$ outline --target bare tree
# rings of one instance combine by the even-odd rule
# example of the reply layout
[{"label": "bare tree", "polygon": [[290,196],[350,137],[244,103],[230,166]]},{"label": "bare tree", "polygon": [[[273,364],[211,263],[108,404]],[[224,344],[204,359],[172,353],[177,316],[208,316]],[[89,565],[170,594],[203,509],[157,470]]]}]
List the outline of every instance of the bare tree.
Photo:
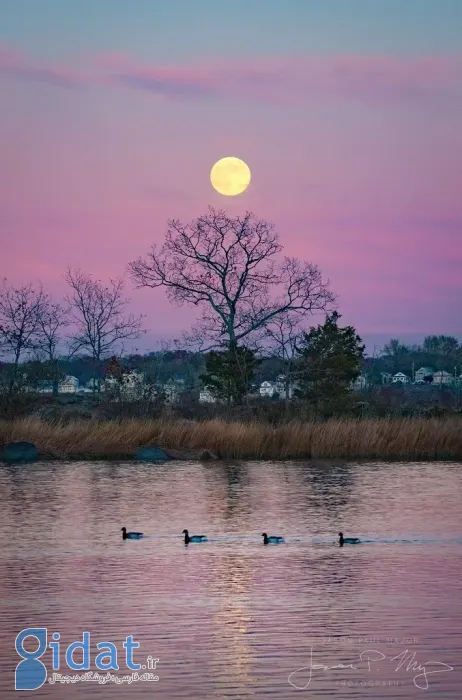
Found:
[{"label": "bare tree", "polygon": [[116,349],[126,340],[135,340],[144,332],[141,327],[142,323],[142,316],[127,314],[126,310],[129,300],[123,296],[124,286],[123,279],[110,280],[108,286],[78,270],[72,271],[69,267],[64,278],[72,290],[66,298],[66,302],[69,306],[71,318],[76,327],[76,332],[72,339],[71,348],[72,354],[84,350],[91,354],[94,362],[95,376],[98,392],[100,388],[100,370],[103,359],[115,353]]},{"label": "bare tree", "polygon": [[209,213],[186,225],[177,220],[170,220],[164,244],[160,250],[153,246],[146,260],[139,258],[128,266],[131,274],[138,287],[165,287],[170,300],[179,304],[192,304],[200,307],[202,313],[196,331],[196,337],[211,339],[211,347],[226,346],[231,349],[243,341],[251,347],[254,336],[280,315],[289,312],[295,315],[311,313],[325,309],[334,303],[334,298],[316,265],[287,257],[279,259],[282,247],[272,224],[256,218],[254,214],[248,212],[244,217],[228,218],[225,212],[209,208]]},{"label": "bare tree", "polygon": [[58,350],[63,339],[62,334],[63,329],[69,325],[70,321],[70,310],[68,306],[52,300],[49,296],[45,296],[43,306],[39,317],[37,337],[35,348],[38,358],[46,363],[48,372],[53,382],[53,393],[57,395],[59,382],[62,375],[58,362]]},{"label": "bare tree", "polygon": [[286,410],[288,410],[288,406],[291,396],[291,392],[296,374],[296,349],[303,332],[300,315],[294,315],[289,312],[285,312],[275,317],[265,330],[266,349],[276,356],[282,359],[284,364],[284,382]]},{"label": "bare tree", "polygon": [[0,286],[0,348],[4,354],[12,358],[12,369],[8,381],[8,393],[12,394],[19,388],[19,364],[24,354],[34,349],[40,329],[40,320],[46,298],[41,286],[35,287],[32,283],[16,287],[9,284],[5,278]]}]

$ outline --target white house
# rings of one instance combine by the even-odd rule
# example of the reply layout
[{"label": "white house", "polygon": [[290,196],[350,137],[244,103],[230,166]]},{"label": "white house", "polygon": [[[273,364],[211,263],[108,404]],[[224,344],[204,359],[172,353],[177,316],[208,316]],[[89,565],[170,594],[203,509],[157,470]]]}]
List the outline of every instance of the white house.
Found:
[{"label": "white house", "polygon": [[392,376],[392,383],[399,383],[404,384],[409,383],[410,379],[407,375],[401,372],[399,372]]},{"label": "white house", "polygon": [[[262,382],[259,389],[260,396],[265,397],[271,397],[277,395],[281,398],[285,398],[286,394],[285,377],[280,374],[275,382],[267,381]],[[290,399],[292,397],[294,389],[294,385],[289,385],[288,391]]]},{"label": "white house", "polygon": [[433,383],[441,385],[444,384],[446,385],[454,382],[454,376],[450,373],[444,370],[439,370],[433,374]]},{"label": "white house", "polygon": [[297,387],[296,383],[290,382],[286,390],[286,377],[283,375],[278,375],[275,386],[277,395],[278,393],[281,398],[286,398],[286,392],[288,388],[288,398],[292,398],[294,393],[295,388]]},{"label": "white house", "polygon": [[144,380],[144,374],[139,372],[135,370],[131,370],[122,374],[120,379],[113,375],[109,375],[105,378],[104,383],[107,388],[111,388],[116,386],[120,383],[122,389],[127,391],[134,390],[138,388],[143,384]]},{"label": "white house", "polygon": [[200,391],[199,398],[199,402],[204,403],[216,403],[216,398],[212,393],[209,387],[205,387]]},{"label": "white house", "polygon": [[59,393],[76,393],[79,388],[79,381],[76,377],[71,375],[67,375],[63,381],[59,382],[58,389]]},{"label": "white house", "polygon": [[433,376],[435,372],[432,368],[428,367],[422,367],[416,371],[415,374],[415,383],[424,383],[425,379],[425,377],[433,377]]},{"label": "white house", "polygon": [[124,371],[121,376],[117,377],[113,375],[108,375],[104,381],[104,386],[105,390],[115,392],[115,394],[119,399],[128,400],[135,400],[141,398],[146,390],[145,379],[144,373],[139,372],[136,370]]},{"label": "white house", "polygon": [[138,387],[144,383],[144,373],[138,372],[136,369],[131,371],[123,374],[123,384],[125,387],[134,389]]},{"label": "white house", "polygon": [[260,384],[259,392],[262,397],[271,397],[276,391],[275,387],[275,383],[269,381],[265,381]]},{"label": "white house", "polygon": [[178,400],[180,395],[184,390],[185,384],[185,380],[182,378],[178,378],[176,379],[169,379],[166,383],[163,388],[165,396],[167,403],[174,403]]},{"label": "white house", "polygon": [[350,386],[352,390],[357,391],[365,390],[366,389],[368,385],[368,381],[366,376],[362,374],[360,374],[356,379],[351,382]]}]

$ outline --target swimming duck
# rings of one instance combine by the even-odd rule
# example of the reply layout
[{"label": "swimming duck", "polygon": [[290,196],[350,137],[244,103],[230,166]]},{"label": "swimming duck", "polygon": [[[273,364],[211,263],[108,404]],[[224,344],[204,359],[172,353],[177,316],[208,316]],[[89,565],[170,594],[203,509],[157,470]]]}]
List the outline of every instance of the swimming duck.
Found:
[{"label": "swimming duck", "polygon": [[196,535],[190,536],[187,529],[183,530],[185,544],[189,544],[191,542],[206,542],[207,540],[207,536],[203,535]]},{"label": "swimming duck", "polygon": [[352,537],[344,538],[342,532],[339,532],[339,543],[341,547],[345,544],[355,544],[360,543],[360,539],[356,537]]},{"label": "swimming duck", "polygon": [[283,537],[277,536],[268,536],[267,533],[262,533],[263,540],[263,544],[265,545],[270,544],[274,544],[283,543],[285,542]]},{"label": "swimming duck", "polygon": [[139,532],[127,532],[126,528],[122,526],[121,530],[123,534],[123,536],[122,534],[123,539],[140,539],[144,537],[143,533]]}]

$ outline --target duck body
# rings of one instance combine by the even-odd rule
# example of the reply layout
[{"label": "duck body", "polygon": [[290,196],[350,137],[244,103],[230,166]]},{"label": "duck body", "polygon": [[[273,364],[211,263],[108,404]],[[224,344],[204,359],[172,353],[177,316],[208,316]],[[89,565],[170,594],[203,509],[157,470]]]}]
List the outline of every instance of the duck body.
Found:
[{"label": "duck body", "polygon": [[143,533],[139,532],[127,532],[126,528],[124,526],[122,529],[121,527],[122,535],[123,539],[140,539],[144,537]]},{"label": "duck body", "polygon": [[270,544],[275,544],[284,543],[285,541],[283,537],[279,536],[268,536],[267,533],[262,533],[263,540],[263,544],[265,545]]},{"label": "duck body", "polygon": [[207,542],[207,536],[203,535],[196,535],[190,536],[188,532],[188,530],[184,529],[186,530],[183,530],[185,544],[194,543]]},{"label": "duck body", "polygon": [[356,537],[350,537],[344,538],[343,534],[341,531],[339,534],[339,543],[341,547],[345,544],[358,544],[360,543],[360,539]]}]

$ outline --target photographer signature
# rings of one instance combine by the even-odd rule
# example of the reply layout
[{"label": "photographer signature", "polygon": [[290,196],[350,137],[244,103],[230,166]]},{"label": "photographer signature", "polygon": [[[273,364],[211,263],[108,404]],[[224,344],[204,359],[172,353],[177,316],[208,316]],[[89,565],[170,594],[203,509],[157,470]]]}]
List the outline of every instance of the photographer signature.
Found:
[{"label": "photographer signature", "polygon": [[[452,671],[454,668],[442,662],[428,661],[422,666],[416,659],[416,652],[407,649],[396,656],[392,657],[387,657],[381,652],[377,650],[367,650],[362,652],[359,657],[361,662],[367,662],[366,671],[371,672],[371,663],[385,660],[398,662],[394,670],[396,672],[403,667],[406,671],[414,673],[413,682],[416,687],[423,690],[427,690],[429,686],[428,679],[430,675]],[[337,664],[330,666],[320,663],[313,663],[313,647],[310,647],[310,664],[300,668],[290,674],[288,679],[290,684],[295,688],[299,690],[303,690],[307,688],[311,682],[314,671],[323,671],[343,669],[357,670],[361,670],[361,665],[349,664]],[[308,679],[304,685],[297,685],[292,678],[296,675],[308,671]]]}]

